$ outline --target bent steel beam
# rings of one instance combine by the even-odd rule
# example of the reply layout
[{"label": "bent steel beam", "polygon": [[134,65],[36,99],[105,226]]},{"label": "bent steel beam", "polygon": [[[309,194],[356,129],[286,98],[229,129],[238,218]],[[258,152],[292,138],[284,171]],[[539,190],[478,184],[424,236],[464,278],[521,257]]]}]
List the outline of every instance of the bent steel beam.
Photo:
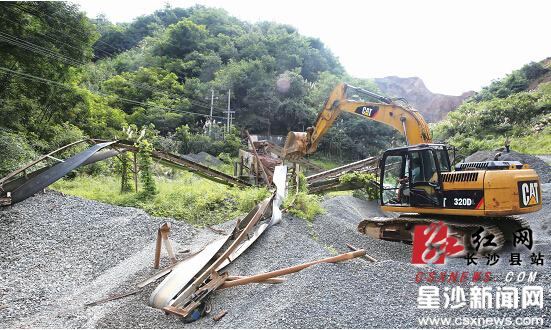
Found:
[{"label": "bent steel beam", "polygon": [[17,203],[31,196],[37,192],[45,188],[81,165],[92,156],[102,149],[114,144],[117,141],[112,141],[94,145],[86,150],[75,155],[62,162],[58,163],[39,174],[34,176],[20,185],[15,190],[11,191],[11,203]]},{"label": "bent steel beam", "polygon": [[[247,182],[201,164],[185,156],[176,155],[168,152],[153,150],[151,156],[165,165],[190,171],[202,177],[219,183],[243,187],[250,186]],[[119,141],[113,146],[133,152],[137,152],[140,150],[135,146],[126,141]]]},{"label": "bent steel beam", "polygon": [[[74,142],[57,149],[12,172],[5,177],[0,179],[0,205],[10,205],[22,201],[48,186],[78,167],[84,166],[116,156],[124,152],[138,152],[139,150],[132,141],[121,140],[113,141],[92,139]],[[195,174],[215,182],[233,186],[245,187],[251,185],[247,182],[201,164],[187,157],[161,151],[153,150],[152,157],[158,160],[164,165],[190,171]],[[94,144],[89,148],[65,160],[54,157],[53,155],[83,142],[88,142]],[[35,165],[50,159],[56,160],[57,164],[46,164],[42,167],[29,173],[26,172]]]}]

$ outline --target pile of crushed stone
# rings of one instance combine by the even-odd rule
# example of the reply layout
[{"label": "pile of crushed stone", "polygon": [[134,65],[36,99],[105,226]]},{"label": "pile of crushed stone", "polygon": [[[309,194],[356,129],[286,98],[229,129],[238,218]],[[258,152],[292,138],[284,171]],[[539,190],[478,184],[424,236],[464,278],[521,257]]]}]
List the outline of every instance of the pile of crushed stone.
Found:
[{"label": "pile of crushed stone", "polygon": [[[148,297],[157,284],[150,285],[135,295],[87,308],[83,304],[114,294],[133,290],[135,284],[155,273],[152,266],[155,233],[159,224],[170,219],[151,217],[141,210],[114,206],[51,192],[47,192],[0,211],[0,304],[9,306],[0,310],[0,327],[117,328],[419,328],[418,318],[428,316],[463,317],[522,316],[549,315],[551,295],[545,295],[544,309],[495,310],[441,309],[430,311],[417,308],[418,284],[414,282],[417,271],[428,272],[436,268],[411,265],[411,245],[377,240],[358,233],[355,227],[361,219],[380,215],[377,205],[349,196],[326,198],[323,203],[326,213],[309,222],[286,214],[282,222],[270,228],[244,253],[225,269],[232,275],[253,275],[349,251],[345,242],[364,249],[379,261],[375,263],[359,258],[336,264],[320,264],[286,277],[287,281],[281,284],[253,284],[217,291],[208,300],[212,307],[211,314],[194,323],[186,324],[180,319],[147,306]],[[209,229],[196,229],[184,223],[172,221],[171,237],[177,251],[186,249],[196,251],[221,235]],[[545,253],[550,250],[551,240],[545,234],[543,219],[548,217],[550,205],[544,196],[544,210],[524,216],[533,227],[537,239],[534,251]],[[549,276],[551,264],[547,258],[545,266],[537,268],[540,278],[535,285],[543,285],[547,293],[551,289]],[[521,270],[508,267],[504,255],[503,267],[496,272],[500,277],[495,285],[514,285],[500,282],[506,272]],[[438,270],[465,270],[465,261],[459,259]],[[227,310],[227,315],[216,323],[211,317],[222,310]],[[234,224],[230,221],[215,228],[228,232]],[[543,184],[545,196],[549,196],[551,184]],[[163,250],[162,267],[169,262]],[[549,319],[545,318],[544,327],[549,327]]]},{"label": "pile of crushed stone", "polygon": [[193,153],[192,153],[185,155],[188,159],[189,158],[194,161],[201,163],[202,165],[209,166],[217,166],[223,163],[221,160],[214,156],[206,152],[202,151],[194,155]]},{"label": "pile of crushed stone", "polygon": [[540,177],[541,183],[551,183],[551,166],[541,159],[536,156],[525,154],[520,153],[512,150],[508,153],[504,150],[498,149],[499,150],[489,151],[485,150],[483,151],[479,151],[469,156],[465,160],[465,162],[473,162],[492,161],[497,153],[501,151],[501,155],[498,160],[507,161],[518,161],[524,164],[527,164],[537,172]]}]

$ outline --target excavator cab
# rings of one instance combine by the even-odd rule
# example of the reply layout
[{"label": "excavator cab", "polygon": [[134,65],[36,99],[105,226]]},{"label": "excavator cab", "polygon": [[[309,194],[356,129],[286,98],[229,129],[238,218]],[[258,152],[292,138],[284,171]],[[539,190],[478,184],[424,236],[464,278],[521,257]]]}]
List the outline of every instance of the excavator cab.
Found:
[{"label": "excavator cab", "polygon": [[442,196],[442,178],[441,173],[451,171],[451,169],[447,146],[440,144],[421,144],[405,147],[390,149],[386,151],[381,159],[380,167],[381,171],[380,182],[380,197],[381,205],[398,206],[431,207],[437,207],[441,206]]}]

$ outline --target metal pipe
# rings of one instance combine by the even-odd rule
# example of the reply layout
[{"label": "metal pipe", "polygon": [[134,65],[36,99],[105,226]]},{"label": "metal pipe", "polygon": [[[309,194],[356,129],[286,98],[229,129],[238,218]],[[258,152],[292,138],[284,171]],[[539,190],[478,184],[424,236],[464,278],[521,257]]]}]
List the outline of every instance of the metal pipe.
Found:
[{"label": "metal pipe", "polygon": [[286,275],[297,272],[304,269],[316,264],[323,263],[334,263],[351,259],[365,255],[365,250],[359,250],[331,257],[309,262],[265,273],[251,276],[227,282],[222,285],[222,288],[227,288],[239,285],[258,282],[266,280],[275,277]]}]

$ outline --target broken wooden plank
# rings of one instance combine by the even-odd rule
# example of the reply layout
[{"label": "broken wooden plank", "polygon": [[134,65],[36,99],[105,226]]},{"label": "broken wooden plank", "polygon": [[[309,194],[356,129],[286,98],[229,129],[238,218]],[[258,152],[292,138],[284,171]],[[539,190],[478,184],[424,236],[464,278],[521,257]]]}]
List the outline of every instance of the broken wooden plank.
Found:
[{"label": "broken wooden plank", "polygon": [[[283,277],[273,277],[275,278],[270,278],[257,283],[279,284],[285,282],[287,279]],[[228,276],[227,281],[232,281],[248,277],[246,276]]]},{"label": "broken wooden plank", "polygon": [[177,261],[172,245],[172,244],[168,236],[171,228],[171,224],[168,222],[166,222],[160,226],[159,231],[161,235],[163,241],[171,262],[174,264],[178,262]]},{"label": "broken wooden plank", "polygon": [[153,268],[155,269],[159,269],[160,265],[160,261],[162,244],[162,237],[160,229],[158,229],[157,232],[156,243],[154,259],[154,264]]}]

